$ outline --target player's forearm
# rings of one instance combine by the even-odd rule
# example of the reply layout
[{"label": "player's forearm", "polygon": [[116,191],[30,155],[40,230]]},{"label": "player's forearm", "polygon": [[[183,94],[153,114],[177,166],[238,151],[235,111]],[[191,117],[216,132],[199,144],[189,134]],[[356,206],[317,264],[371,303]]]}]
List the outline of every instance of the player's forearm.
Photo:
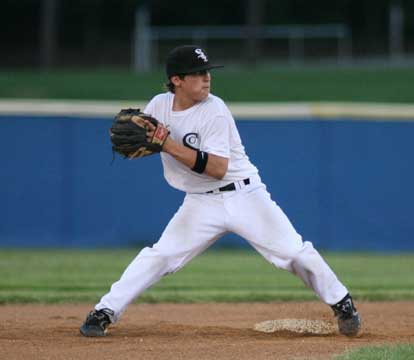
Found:
[{"label": "player's forearm", "polygon": [[[197,158],[197,151],[177,143],[170,138],[168,138],[163,147],[163,151],[169,154],[182,163],[191,169],[193,168],[196,162]],[[222,179],[227,172],[228,164],[228,159],[221,157],[215,155],[209,154],[207,164],[204,173],[210,176],[218,179]]]},{"label": "player's forearm", "polygon": [[177,160],[185,165],[190,168],[194,166],[196,159],[196,151],[179,144],[174,141],[169,137],[166,141],[164,145],[162,150],[172,156]]}]

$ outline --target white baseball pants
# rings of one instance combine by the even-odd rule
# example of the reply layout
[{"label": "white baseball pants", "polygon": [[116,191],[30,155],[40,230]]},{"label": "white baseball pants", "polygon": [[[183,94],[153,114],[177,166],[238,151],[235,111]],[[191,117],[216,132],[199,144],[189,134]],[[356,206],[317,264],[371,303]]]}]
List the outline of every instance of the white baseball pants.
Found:
[{"label": "white baseball pants", "polygon": [[327,304],[332,305],[341,300],[348,292],[310,242],[304,242],[281,209],[271,198],[264,185],[259,177],[251,179],[250,186],[238,181],[236,191],[221,192],[208,194],[187,194],[182,205],[167,226],[158,242],[151,247],[145,247],[129,265],[120,278],[94,308],[99,309],[108,308],[115,311],[111,321],[116,322],[129,304],[145,290],[157,282],[166,274],[176,272],[196,256],[201,253],[225,233],[232,232],[243,237],[268,261],[278,267],[289,271],[299,276],[308,287],[312,288],[319,298]]}]

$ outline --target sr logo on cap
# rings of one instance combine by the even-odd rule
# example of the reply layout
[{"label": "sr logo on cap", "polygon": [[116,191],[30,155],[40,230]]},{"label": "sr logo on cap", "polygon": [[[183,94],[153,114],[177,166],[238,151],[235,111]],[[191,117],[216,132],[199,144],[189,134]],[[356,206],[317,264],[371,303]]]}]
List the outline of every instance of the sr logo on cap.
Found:
[{"label": "sr logo on cap", "polygon": [[196,51],[194,52],[198,55],[197,58],[199,58],[203,60],[204,62],[208,62],[208,59],[206,55],[203,51],[202,49],[198,48],[194,50]]}]

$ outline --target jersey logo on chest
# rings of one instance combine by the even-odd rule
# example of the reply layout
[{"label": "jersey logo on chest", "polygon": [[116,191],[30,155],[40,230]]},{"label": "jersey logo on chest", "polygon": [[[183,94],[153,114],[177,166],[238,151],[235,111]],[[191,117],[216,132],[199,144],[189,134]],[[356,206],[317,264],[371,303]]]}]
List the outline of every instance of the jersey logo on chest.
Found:
[{"label": "jersey logo on chest", "polygon": [[189,133],[183,136],[183,145],[195,150],[198,150],[200,146],[199,143],[198,133]]}]

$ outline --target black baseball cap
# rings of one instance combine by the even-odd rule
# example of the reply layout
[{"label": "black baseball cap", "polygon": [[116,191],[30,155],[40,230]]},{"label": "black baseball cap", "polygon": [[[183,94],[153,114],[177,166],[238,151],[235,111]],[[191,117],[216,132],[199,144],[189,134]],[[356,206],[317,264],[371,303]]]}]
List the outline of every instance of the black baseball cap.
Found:
[{"label": "black baseball cap", "polygon": [[224,67],[221,65],[211,64],[208,58],[206,51],[201,48],[201,47],[193,45],[184,45],[175,48],[167,55],[166,64],[166,69],[167,77],[169,78],[175,75],[182,75],[194,73],[199,71],[208,70],[215,68],[219,68]]}]

